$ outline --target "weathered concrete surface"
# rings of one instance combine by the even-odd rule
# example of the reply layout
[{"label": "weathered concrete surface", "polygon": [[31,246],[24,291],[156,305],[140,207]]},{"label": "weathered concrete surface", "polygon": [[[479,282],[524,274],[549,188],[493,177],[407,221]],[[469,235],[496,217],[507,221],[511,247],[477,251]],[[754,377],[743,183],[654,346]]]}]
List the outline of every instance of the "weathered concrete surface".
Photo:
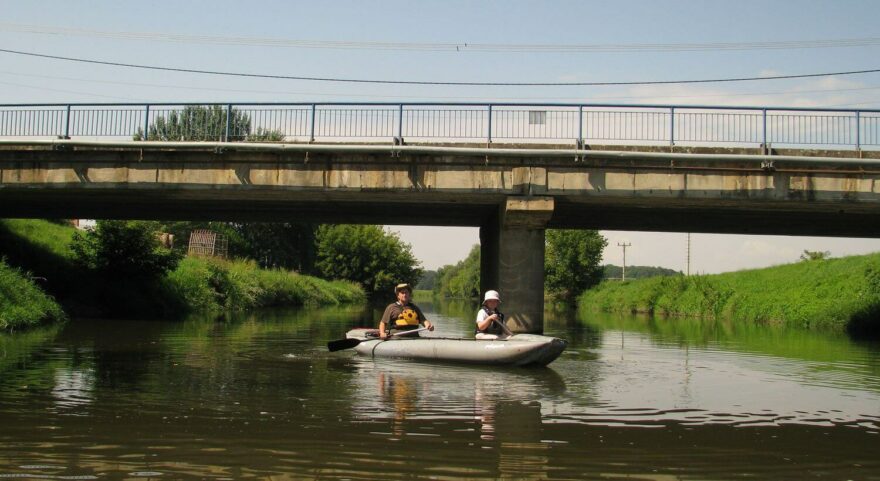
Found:
[{"label": "weathered concrete surface", "polygon": [[803,163],[775,155],[737,161],[734,149],[692,149],[694,157],[666,157],[659,146],[649,150],[644,158],[623,156],[643,153],[540,149],[518,150],[442,148],[403,150],[385,145],[369,146],[369,151],[345,151],[346,145],[295,146],[298,150],[250,145],[194,143],[177,150],[153,142],[108,146],[70,142],[55,145],[0,142],[0,215],[8,217],[197,218],[261,220],[302,219],[324,222],[410,223],[432,225],[485,225],[509,196],[547,196],[555,199],[549,227],[559,227],[782,234],[880,236],[880,166],[867,160],[826,154],[828,161]]},{"label": "weathered concrete surface", "polygon": [[99,142],[0,142],[0,217],[192,219],[481,226],[482,288],[501,290],[512,330],[540,333],[543,327],[543,286],[544,228],[568,228],[880,237],[880,165],[875,152],[857,156],[815,151],[809,156],[756,155],[746,149],[683,149],[676,147],[608,151],[524,146],[520,149],[467,149],[459,147],[405,147],[382,145],[304,145],[183,143],[174,146],[146,141],[106,145]]},{"label": "weathered concrete surface", "polygon": [[513,332],[543,333],[543,304],[545,228],[553,213],[553,201],[552,197],[518,196],[506,199],[497,216],[481,227],[481,292],[491,289],[500,290],[504,305],[502,311],[508,313],[506,324]]}]

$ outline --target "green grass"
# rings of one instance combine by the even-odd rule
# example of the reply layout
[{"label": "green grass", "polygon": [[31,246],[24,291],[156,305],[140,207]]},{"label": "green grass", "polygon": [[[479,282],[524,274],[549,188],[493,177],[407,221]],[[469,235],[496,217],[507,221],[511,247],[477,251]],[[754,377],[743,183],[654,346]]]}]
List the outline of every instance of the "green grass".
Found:
[{"label": "green grass", "polygon": [[0,331],[17,329],[32,326],[49,321],[56,321],[65,319],[65,315],[58,303],[40,289],[30,277],[17,269],[10,267],[4,262],[0,260]]},{"label": "green grass", "polygon": [[876,332],[880,326],[880,254],[804,262],[768,268],[705,276],[651,278],[625,282],[607,281],[579,296],[580,309],[610,312],[638,312],[669,316],[682,316],[739,321],[758,324],[776,324],[791,327]]},{"label": "green grass", "polygon": [[[92,271],[75,265],[69,246],[75,232],[74,227],[41,220],[0,220],[0,256],[6,256],[9,265],[43,279],[37,290],[42,288],[59,303],[70,317],[175,318],[197,311],[239,310],[277,306],[314,306],[361,302],[367,297],[359,286],[345,281],[329,281],[276,269],[260,269],[255,262],[242,260],[228,261],[213,259],[185,258],[175,270],[154,281],[119,278],[107,279]],[[42,319],[58,318],[53,311],[46,310]],[[27,319],[39,318],[37,309]],[[6,307],[9,313],[22,307]],[[10,282],[10,292],[19,290]],[[18,304],[5,302],[10,306]]]},{"label": "green grass", "polygon": [[167,279],[168,287],[179,295],[183,304],[195,310],[241,310],[261,307],[334,305],[342,303],[360,302],[367,298],[361,286],[345,281],[329,281],[278,269],[260,269],[255,262],[242,260],[229,261],[218,259],[188,257],[183,260],[175,271],[169,274]]}]

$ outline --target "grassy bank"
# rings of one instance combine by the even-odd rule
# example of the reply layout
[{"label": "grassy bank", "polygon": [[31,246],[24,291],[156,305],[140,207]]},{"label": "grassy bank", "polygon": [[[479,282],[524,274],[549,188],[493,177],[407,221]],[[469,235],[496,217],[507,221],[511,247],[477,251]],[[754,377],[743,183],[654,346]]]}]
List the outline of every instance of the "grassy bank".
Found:
[{"label": "grassy bank", "polygon": [[880,325],[880,254],[835,259],[808,261],[763,269],[742,271],[716,275],[663,277],[624,282],[607,281],[579,296],[580,309],[613,312],[648,313],[665,316],[684,316],[796,327],[878,333]]},{"label": "grassy bank", "polygon": [[[76,265],[69,247],[75,231],[73,227],[40,220],[2,220],[0,224],[0,255],[5,256],[9,265],[46,280],[37,286],[56,299],[69,317],[104,317],[175,318],[197,311],[238,310],[275,306],[330,305],[365,300],[365,294],[359,286],[349,282],[329,281],[285,271],[260,269],[255,262],[192,258],[185,258],[176,269],[163,277],[150,281],[121,278],[107,279],[96,273]],[[19,305],[6,291],[0,290],[0,305]],[[28,324],[37,322],[35,313],[28,316]],[[9,290],[21,290],[9,282]]]},{"label": "grassy bank", "polygon": [[12,330],[36,325],[45,322],[63,320],[65,315],[60,305],[52,298],[39,288],[31,277],[20,271],[9,266],[4,262],[0,260],[0,330]]},{"label": "grassy bank", "polygon": [[363,301],[366,297],[362,288],[354,283],[346,281],[330,281],[277,269],[260,269],[254,261],[237,260],[232,261],[189,257],[182,260],[177,269],[169,274],[166,279],[167,287],[179,295],[178,299],[194,310],[242,310],[262,307],[331,305]]}]

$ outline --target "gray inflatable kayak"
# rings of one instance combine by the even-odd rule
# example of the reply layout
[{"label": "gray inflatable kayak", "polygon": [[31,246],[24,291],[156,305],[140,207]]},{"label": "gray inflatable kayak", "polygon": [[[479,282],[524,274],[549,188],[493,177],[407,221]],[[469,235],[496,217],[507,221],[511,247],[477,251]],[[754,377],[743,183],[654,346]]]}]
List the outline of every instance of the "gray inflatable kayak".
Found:
[{"label": "gray inflatable kayak", "polygon": [[354,348],[359,354],[374,357],[388,357],[494,365],[535,366],[544,366],[555,360],[565,349],[567,341],[557,338],[532,334],[516,334],[505,339],[481,340],[470,338],[445,338],[437,337],[399,336],[384,340],[376,338],[377,329],[353,329],[346,334],[346,339],[356,339],[360,341]]}]

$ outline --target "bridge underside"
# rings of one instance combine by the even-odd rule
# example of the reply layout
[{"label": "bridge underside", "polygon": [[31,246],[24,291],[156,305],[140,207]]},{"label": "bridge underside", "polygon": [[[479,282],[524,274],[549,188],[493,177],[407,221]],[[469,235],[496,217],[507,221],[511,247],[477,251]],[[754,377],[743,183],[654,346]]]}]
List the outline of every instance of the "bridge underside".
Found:
[{"label": "bridge underside", "polygon": [[[259,221],[452,226],[484,226],[496,215],[507,196],[458,196],[419,202],[408,195],[374,193],[369,200],[357,200],[358,195],[341,195],[278,191],[242,191],[233,195],[208,189],[164,191],[148,189],[4,189],[0,190],[0,218],[70,218]],[[716,200],[642,199],[603,198],[591,199],[571,199],[556,197],[553,212],[546,227],[589,229],[708,233],[867,237],[880,237],[880,212],[871,206],[841,204],[796,206],[789,203],[755,202],[720,202]]]}]

